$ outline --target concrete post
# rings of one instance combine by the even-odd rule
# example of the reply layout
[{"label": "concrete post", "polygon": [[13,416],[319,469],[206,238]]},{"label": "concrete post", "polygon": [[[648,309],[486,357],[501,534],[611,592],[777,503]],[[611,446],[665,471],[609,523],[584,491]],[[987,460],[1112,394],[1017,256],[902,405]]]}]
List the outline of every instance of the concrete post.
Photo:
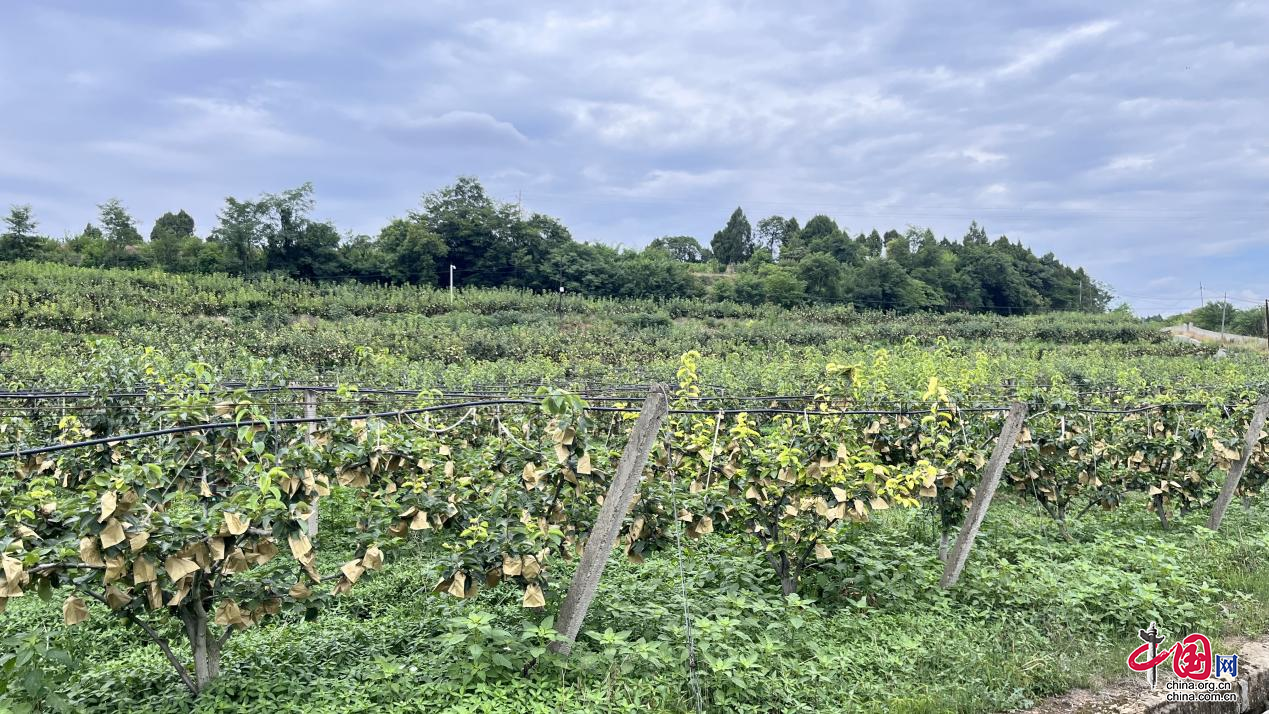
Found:
[{"label": "concrete post", "polygon": [[646,463],[668,409],[667,389],[662,385],[654,385],[644,402],[596,520],[593,526],[555,624],[555,628],[565,639],[552,643],[551,650],[565,656],[569,653],[596,592],[604,568],[620,533],[621,527],[638,487]]},{"label": "concrete post", "polygon": [[1025,421],[1027,414],[1027,405],[1016,401],[1011,406],[980,483],[977,488],[975,497],[951,552],[945,563],[945,570],[940,582],[941,587],[948,589],[956,584],[966,563],[978,532]]},{"label": "concrete post", "polygon": [[1231,466],[1221,491],[1213,505],[1207,526],[1210,530],[1218,530],[1228,506],[1232,500],[1244,471],[1256,446],[1269,413],[1269,395],[1258,401],[1247,431],[1240,459]]},{"label": "concrete post", "polygon": [[[303,414],[305,419],[315,419],[317,415],[317,396],[314,390],[303,390],[302,394],[303,404]],[[312,503],[312,512],[307,523],[307,533],[310,538],[316,537],[318,529],[318,496],[314,495]],[[307,422],[305,428],[307,433],[306,440],[310,445],[317,427],[316,422]]]}]

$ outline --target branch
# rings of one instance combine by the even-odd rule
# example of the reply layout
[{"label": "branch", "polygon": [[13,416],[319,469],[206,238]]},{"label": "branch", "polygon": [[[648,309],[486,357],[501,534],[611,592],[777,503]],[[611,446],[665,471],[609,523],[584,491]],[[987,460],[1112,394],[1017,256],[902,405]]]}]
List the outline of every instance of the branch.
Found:
[{"label": "branch", "polygon": [[[175,654],[166,639],[159,635],[155,629],[149,624],[130,611],[125,610],[117,614],[126,618],[131,622],[141,628],[146,634],[161,650],[169,662],[177,672],[185,685],[193,695],[198,695],[198,688],[185,666]],[[104,596],[90,590],[75,588],[80,592],[110,607]]]},{"label": "branch", "polygon": [[77,563],[53,563],[38,565],[25,571],[30,574],[37,574],[43,572],[64,569],[81,569],[102,570],[106,569],[104,565],[101,566],[75,562]]}]

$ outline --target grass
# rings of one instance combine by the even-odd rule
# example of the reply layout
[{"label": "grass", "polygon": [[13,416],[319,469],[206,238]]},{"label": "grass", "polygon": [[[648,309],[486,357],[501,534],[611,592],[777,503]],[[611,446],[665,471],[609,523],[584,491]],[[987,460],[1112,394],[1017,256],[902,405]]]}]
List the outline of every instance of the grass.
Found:
[{"label": "grass", "polygon": [[[684,583],[679,578],[675,553],[658,553],[640,565],[612,560],[572,660],[542,659],[523,676],[529,657],[523,635],[545,617],[519,608],[519,593],[501,587],[467,602],[431,594],[441,555],[423,543],[394,560],[381,576],[363,582],[316,622],[293,618],[238,634],[229,643],[222,678],[196,702],[195,711],[412,711],[425,699],[438,711],[687,711],[693,708],[684,632],[682,588],[686,583],[704,704],[709,711],[991,712],[1026,706],[1045,697],[1127,674],[1122,661],[1134,645],[1135,629],[1155,618],[1170,635],[1197,630],[1213,635],[1250,636],[1269,630],[1268,508],[1232,511],[1219,535],[1204,531],[1200,514],[1180,519],[1165,533],[1139,502],[1071,524],[1073,543],[1064,542],[1047,517],[1006,497],[993,506],[961,583],[949,593],[936,587],[940,569],[928,513],[892,510],[870,528],[846,533],[833,548],[840,560],[807,580],[800,597],[784,600],[759,555],[724,537],[687,542]],[[16,599],[0,618],[0,637],[33,630],[72,655],[71,666],[49,666],[48,674],[79,711],[188,711],[191,705],[157,650],[100,608],[80,630],[60,625],[60,600]],[[562,571],[552,585],[547,612],[555,611],[568,578]],[[342,559],[336,543],[322,556],[334,565]]]}]

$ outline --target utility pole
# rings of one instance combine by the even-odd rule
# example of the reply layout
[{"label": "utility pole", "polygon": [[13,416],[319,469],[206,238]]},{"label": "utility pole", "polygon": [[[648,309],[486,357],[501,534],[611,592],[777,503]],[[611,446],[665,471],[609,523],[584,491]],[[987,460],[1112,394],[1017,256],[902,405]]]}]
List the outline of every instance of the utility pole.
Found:
[{"label": "utility pole", "polygon": [[1222,309],[1221,332],[1221,341],[1225,342],[1226,309],[1228,304],[1227,299],[1227,291],[1223,294]]},{"label": "utility pole", "polygon": [[1082,293],[1084,282],[1082,278],[1079,284],[1079,311],[1082,311]]},{"label": "utility pole", "polygon": [[559,288],[559,297],[557,303],[557,314],[562,316],[562,302],[565,291],[564,287],[561,285]]},{"label": "utility pole", "polygon": [[1265,323],[1266,345],[1267,349],[1269,349],[1269,298],[1265,302]]},{"label": "utility pole", "polygon": [[519,189],[517,192],[517,207],[518,219],[522,221],[523,220],[522,201],[521,191]]},{"label": "utility pole", "polygon": [[1201,282],[1199,286],[1200,290],[1200,309],[1205,305],[1203,287]]},{"label": "utility pole", "polygon": [[452,263],[449,267],[449,300],[452,305],[454,298],[454,273],[455,267]]}]

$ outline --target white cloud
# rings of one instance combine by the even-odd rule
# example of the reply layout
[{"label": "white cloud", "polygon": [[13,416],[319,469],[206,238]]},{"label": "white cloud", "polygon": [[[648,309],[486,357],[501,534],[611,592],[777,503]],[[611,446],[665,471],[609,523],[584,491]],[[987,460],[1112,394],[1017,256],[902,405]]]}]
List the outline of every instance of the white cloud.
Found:
[{"label": "white cloud", "polygon": [[1133,171],[1137,171],[1153,167],[1155,161],[1155,157],[1150,155],[1120,155],[1112,158],[1103,166],[1101,170],[1110,172]]},{"label": "white cloud", "polygon": [[1028,74],[1039,67],[1049,63],[1077,44],[1102,36],[1117,26],[1118,22],[1107,20],[1100,20],[1075,27],[1045,39],[1021,52],[1014,60],[996,70],[995,75],[1001,78],[1009,78]]}]

